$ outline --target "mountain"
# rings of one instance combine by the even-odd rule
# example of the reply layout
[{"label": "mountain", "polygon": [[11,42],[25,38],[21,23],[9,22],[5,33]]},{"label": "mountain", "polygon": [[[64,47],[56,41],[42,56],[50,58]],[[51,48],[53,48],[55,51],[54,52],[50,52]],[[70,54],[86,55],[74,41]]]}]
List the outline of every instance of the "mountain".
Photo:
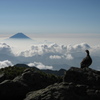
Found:
[{"label": "mountain", "polygon": [[41,71],[46,73],[51,74],[58,76],[63,76],[65,71],[67,71],[65,69],[55,70],[51,70],[47,69],[45,70],[41,70]]},{"label": "mountain", "polygon": [[12,39],[31,39],[29,37],[22,33],[18,33],[10,37]]}]

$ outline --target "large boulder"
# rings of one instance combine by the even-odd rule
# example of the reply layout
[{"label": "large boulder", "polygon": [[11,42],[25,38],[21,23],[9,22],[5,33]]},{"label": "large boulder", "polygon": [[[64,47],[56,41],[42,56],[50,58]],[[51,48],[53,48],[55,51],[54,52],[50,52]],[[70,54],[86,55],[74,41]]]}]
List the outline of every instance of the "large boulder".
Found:
[{"label": "large boulder", "polygon": [[47,88],[36,91],[31,92],[27,94],[27,97],[23,100],[100,100],[100,90],[95,90],[97,89],[90,88],[86,85],[75,84],[73,83],[61,82],[63,83],[57,83],[53,85],[48,86]]},{"label": "large boulder", "polygon": [[25,70],[22,74],[22,75],[19,76],[14,79],[13,81],[16,82],[25,84],[29,87],[30,91],[32,90],[36,90],[44,88],[59,81],[58,77],[57,77],[53,75],[47,74],[43,72],[29,68]]},{"label": "large boulder", "polygon": [[25,98],[26,93],[29,92],[28,86],[24,84],[21,84],[17,82],[15,82],[11,80],[6,80],[0,83],[0,100],[9,100],[7,99],[12,100],[23,100],[21,99]]},{"label": "large boulder", "polygon": [[71,68],[65,72],[64,79],[64,81],[60,83],[57,83],[53,85],[48,86],[47,88],[36,91],[31,92],[27,94],[26,98],[23,100],[88,100],[86,99],[91,100],[100,100],[100,71],[98,71],[88,68],[80,69],[82,68],[71,67],[73,68]]},{"label": "large boulder", "polygon": [[72,82],[78,84],[82,84],[92,86],[96,86],[100,87],[100,71],[97,71],[90,68],[86,68],[80,69],[82,68],[71,67],[70,69],[65,72],[64,78],[64,82]]},{"label": "large boulder", "polygon": [[25,69],[23,73],[20,75],[16,77],[12,80],[6,80],[2,81],[4,76],[3,77],[3,73],[1,76],[0,91],[0,100],[9,100],[7,99],[12,100],[23,100],[28,92],[41,89],[46,87],[50,85],[56,83],[54,82],[58,82],[58,78],[56,76],[47,74],[42,72],[38,70],[35,70],[31,68],[26,68],[28,69]]}]

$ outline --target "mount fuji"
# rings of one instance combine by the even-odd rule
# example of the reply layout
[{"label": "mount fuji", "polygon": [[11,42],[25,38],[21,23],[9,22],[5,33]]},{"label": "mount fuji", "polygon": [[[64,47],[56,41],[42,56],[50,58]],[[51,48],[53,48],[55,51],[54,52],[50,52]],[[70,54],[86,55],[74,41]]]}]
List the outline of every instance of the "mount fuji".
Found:
[{"label": "mount fuji", "polygon": [[30,38],[24,34],[22,33],[18,33],[10,37],[10,39],[32,39]]},{"label": "mount fuji", "polygon": [[12,47],[12,48],[14,52],[20,52],[27,49],[28,48],[32,45],[35,44],[37,44],[37,41],[36,41],[22,33],[17,33],[13,35],[12,36],[7,38],[8,39],[2,40],[2,42],[7,44]]}]

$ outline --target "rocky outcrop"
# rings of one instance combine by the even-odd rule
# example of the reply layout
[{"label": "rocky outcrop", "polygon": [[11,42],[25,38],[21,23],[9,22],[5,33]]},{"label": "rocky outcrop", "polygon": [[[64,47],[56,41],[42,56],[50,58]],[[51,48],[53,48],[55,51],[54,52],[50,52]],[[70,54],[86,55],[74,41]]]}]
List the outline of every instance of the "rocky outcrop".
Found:
[{"label": "rocky outcrop", "polygon": [[76,84],[81,84],[91,86],[95,86],[99,87],[100,85],[100,71],[97,71],[90,68],[82,68],[84,69],[78,68],[73,67],[71,68],[67,71],[65,73],[64,78],[64,82],[72,82]]},{"label": "rocky outcrop", "polygon": [[30,68],[28,67],[18,76],[11,80],[7,80],[5,77],[5,74],[1,74],[0,79],[0,100],[88,100],[86,99],[93,100],[100,100],[100,71],[97,71],[89,68],[85,68],[81,69],[82,68],[71,67],[69,70],[65,71],[63,79],[62,77],[59,77],[51,74],[47,74],[37,69]]},{"label": "rocky outcrop", "polygon": [[49,74],[44,73],[40,71],[34,70],[30,68],[27,69],[23,72],[21,76],[16,77],[13,81],[16,82],[26,84],[29,88],[31,90],[36,90],[44,88],[48,86],[49,85],[54,84],[54,83],[59,81],[59,80],[56,76],[52,75],[49,76]]},{"label": "rocky outcrop", "polygon": [[[28,69],[25,69],[23,73],[19,76],[18,76],[12,80],[6,80],[0,83],[0,100],[9,100],[7,99],[12,100],[23,100],[28,92],[35,90],[38,90],[46,87],[50,85],[56,83],[54,82],[58,82],[58,78],[56,76],[52,75],[49,76],[49,74],[46,74],[40,71],[35,70],[31,68],[26,68]],[[1,79],[3,76],[2,74],[2,76]]]},{"label": "rocky outcrop", "polygon": [[28,94],[25,100],[100,100],[100,90],[95,90],[97,89],[90,88],[86,85],[75,84],[73,83],[61,82],[63,83],[56,84],[49,86],[46,88],[41,90],[35,91],[28,93]]},{"label": "rocky outcrop", "polygon": [[23,98],[25,98],[26,93],[29,92],[28,86],[27,85],[16,82],[10,80],[6,80],[1,83],[0,84],[0,100],[23,100]]},{"label": "rocky outcrop", "polygon": [[100,100],[100,72],[89,68],[85,69],[82,69],[73,67],[71,68],[67,71],[66,72],[64,76],[64,82],[58,83],[57,83],[53,85],[48,86],[47,88],[36,91],[31,92],[27,94],[27,97],[23,100],[88,100],[86,99],[91,100]]}]

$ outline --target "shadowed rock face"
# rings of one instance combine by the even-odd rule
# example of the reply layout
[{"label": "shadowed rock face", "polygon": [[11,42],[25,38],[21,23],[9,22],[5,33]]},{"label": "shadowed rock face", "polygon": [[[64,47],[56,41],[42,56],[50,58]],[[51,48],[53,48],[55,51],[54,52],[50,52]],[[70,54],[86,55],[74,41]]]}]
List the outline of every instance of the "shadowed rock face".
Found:
[{"label": "shadowed rock face", "polygon": [[51,85],[46,88],[41,90],[35,91],[28,93],[27,97],[23,100],[88,100],[86,99],[93,100],[99,100],[100,98],[100,72],[98,71],[97,71],[90,69],[86,68],[88,69],[82,69],[73,67],[71,68],[67,71],[66,72],[64,76],[64,82],[60,83],[57,83],[53,85]]},{"label": "shadowed rock face", "polygon": [[76,84],[82,84],[92,86],[99,86],[100,84],[100,71],[98,71],[88,68],[82,68],[84,69],[78,68],[73,67],[71,68],[67,71],[66,72],[64,76],[64,82],[72,82]]},{"label": "shadowed rock face", "polygon": [[98,71],[88,68],[82,68],[84,69],[72,67],[64,73],[63,81],[60,80],[60,84],[59,82],[59,78],[56,76],[48,76],[47,74],[37,70],[33,70],[32,68],[27,68],[21,75],[16,77],[12,80],[6,80],[2,81],[3,75],[2,73],[1,77],[0,90],[0,100],[36,100],[88,100],[100,100],[100,71]]},{"label": "shadowed rock face", "polygon": [[[86,86],[80,85],[76,85],[72,83],[63,82],[58,84],[57,83],[53,85],[47,87],[47,88],[40,90],[32,92],[29,93],[26,99],[23,100],[76,100],[74,99],[79,100],[80,96],[81,96],[85,98],[87,97],[84,97],[86,95],[85,88],[86,90]],[[81,88],[81,93],[80,91]]]},{"label": "shadowed rock face", "polygon": [[[40,71],[29,68],[27,68],[21,75],[16,77],[12,80],[5,80],[0,83],[0,100],[9,100],[7,99],[12,100],[23,100],[28,92],[35,90],[38,90],[46,87],[52,84],[53,84],[58,81],[57,77],[53,76],[49,76],[46,74]],[[4,75],[1,75],[1,80],[3,76]]]},{"label": "shadowed rock face", "polygon": [[63,83],[58,83],[47,87],[47,88],[41,90],[35,91],[28,93],[27,97],[23,100],[99,100],[100,98],[100,90],[97,90],[93,88],[90,88],[86,85],[75,84],[73,83],[61,82]]},{"label": "shadowed rock face", "polygon": [[6,80],[1,83],[0,84],[0,100],[22,100],[25,96],[25,94],[29,91],[28,86],[24,84],[20,84],[20,83],[9,80]]}]

